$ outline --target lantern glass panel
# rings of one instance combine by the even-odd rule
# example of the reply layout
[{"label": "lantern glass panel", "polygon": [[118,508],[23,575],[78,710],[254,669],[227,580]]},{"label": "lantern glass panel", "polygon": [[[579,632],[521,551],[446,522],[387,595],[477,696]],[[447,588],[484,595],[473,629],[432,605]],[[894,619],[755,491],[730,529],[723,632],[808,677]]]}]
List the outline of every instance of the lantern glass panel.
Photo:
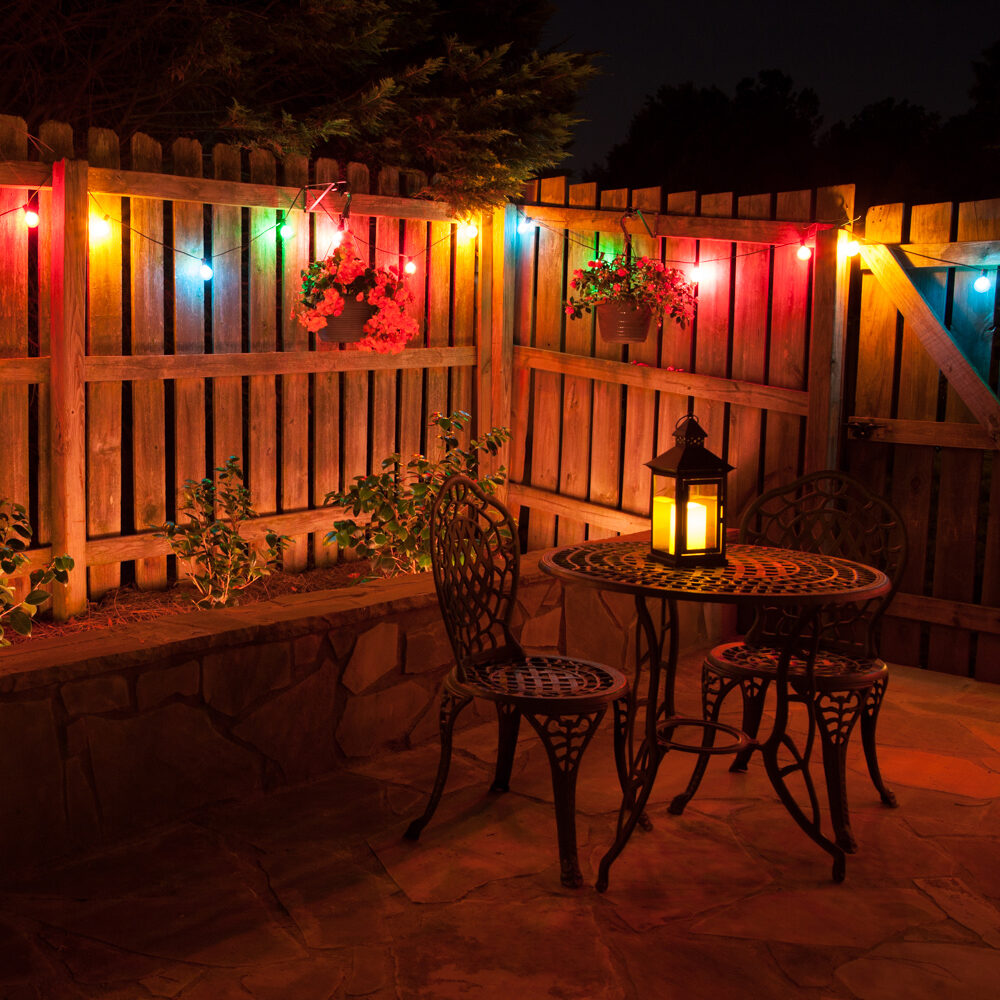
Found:
[{"label": "lantern glass panel", "polygon": [[686,531],[686,550],[691,551],[716,551],[719,546],[719,487],[717,483],[690,483],[688,491]]},{"label": "lantern glass panel", "polygon": [[674,554],[674,546],[676,519],[676,481],[671,477],[654,474],[653,481],[654,492],[652,508],[652,534],[651,543],[654,550],[665,553]]}]

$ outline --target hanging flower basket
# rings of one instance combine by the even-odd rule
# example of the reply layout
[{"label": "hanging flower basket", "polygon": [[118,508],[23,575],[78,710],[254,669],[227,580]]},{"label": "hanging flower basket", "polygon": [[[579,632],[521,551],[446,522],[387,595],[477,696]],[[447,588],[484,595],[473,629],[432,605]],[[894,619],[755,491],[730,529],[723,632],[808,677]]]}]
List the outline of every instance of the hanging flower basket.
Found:
[{"label": "hanging flower basket", "polygon": [[598,330],[603,340],[612,343],[635,343],[644,342],[647,338],[653,317],[652,307],[646,306],[636,306],[630,303],[621,303],[607,302],[596,306]]},{"label": "hanging flower basket", "polygon": [[326,318],[326,325],[315,329],[317,340],[324,343],[357,343],[368,335],[364,325],[375,313],[375,308],[366,302],[359,302],[352,300],[345,300],[340,315],[331,315]]},{"label": "hanging flower basket", "polygon": [[603,340],[614,343],[642,342],[647,338],[652,320],[660,322],[669,317],[683,328],[692,318],[695,306],[694,290],[681,271],[666,267],[663,262],[645,257],[631,258],[626,254],[620,254],[611,259],[598,258],[589,262],[588,266],[574,271],[569,286],[576,293],[565,301],[565,312],[570,318],[579,319],[586,313],[597,311],[599,333]]},{"label": "hanging flower basket", "polygon": [[397,267],[371,267],[339,245],[326,259],[312,262],[302,273],[302,294],[294,314],[306,329],[315,332],[320,342],[357,343],[358,349],[397,354],[418,331],[417,319],[406,314],[406,309],[414,304],[414,297]]}]

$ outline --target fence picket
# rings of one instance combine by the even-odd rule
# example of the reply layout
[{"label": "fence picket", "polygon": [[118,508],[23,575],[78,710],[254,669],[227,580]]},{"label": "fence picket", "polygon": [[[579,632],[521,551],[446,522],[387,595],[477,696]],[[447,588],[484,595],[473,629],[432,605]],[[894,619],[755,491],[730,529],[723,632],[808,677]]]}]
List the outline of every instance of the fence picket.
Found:
[{"label": "fence picket", "polygon": [[[28,353],[28,265],[29,237],[20,208],[25,202],[29,190],[22,187],[0,188],[0,245],[7,249],[0,259],[0,357],[26,357]],[[30,508],[29,483],[29,434],[28,385],[0,385],[0,418],[5,434],[5,445],[0,456],[0,497]],[[27,160],[27,132],[24,120],[0,115],[0,158],[10,160]],[[21,598],[28,593],[23,580],[15,585],[15,594]]]},{"label": "fence picket", "polygon": [[[648,515],[650,499],[650,473],[645,464],[654,457],[656,397],[653,391],[631,387],[626,390],[625,449],[625,460],[622,472],[622,507],[626,510]],[[659,354],[659,328],[654,324],[645,343],[629,344],[627,353],[629,362],[656,366]],[[661,189],[657,187],[632,191],[631,206],[650,215],[659,213],[661,205]],[[640,235],[633,238],[633,259],[644,256],[656,259],[659,255],[659,240]]]},{"label": "fence picket", "polygon": [[[205,281],[201,274],[201,261],[205,254],[205,212],[201,202],[175,201],[173,205],[174,221],[174,353],[179,354],[202,354],[205,349]],[[187,479],[201,480],[209,471],[205,455],[205,386],[202,379],[175,379],[174,386],[174,483],[179,492]],[[175,139],[172,149],[174,172],[189,177],[201,177],[201,144],[191,139]],[[183,568],[178,566],[178,574],[183,573]]]},{"label": "fence picket", "polygon": [[[900,591],[922,595],[929,551],[930,514],[935,458],[934,449],[913,445],[897,445],[894,452],[891,498],[903,517],[909,539],[909,559],[900,583]],[[936,417],[940,371],[908,323],[904,322],[900,352],[897,414],[898,418],[934,421]],[[882,624],[881,654],[894,662],[913,664],[920,662],[921,623],[890,617]],[[951,236],[952,207],[949,202],[915,207],[911,210],[909,240],[945,243]],[[925,273],[915,277],[928,301],[939,315],[944,316],[947,293],[947,273],[942,271]]]},{"label": "fence picket", "polygon": [[[283,374],[279,381],[281,414],[280,431],[281,449],[280,504],[282,512],[305,510],[309,505],[309,376],[304,374]],[[301,271],[308,265],[310,236],[308,219],[302,210],[304,202],[300,196],[295,211],[285,214],[295,234],[280,241],[281,257],[281,310],[279,318],[280,346],[283,351],[303,351],[309,348],[308,333],[294,315],[301,288]],[[283,556],[283,567],[286,571],[301,572],[308,564],[309,535],[298,535],[292,539]],[[284,184],[291,187],[301,187],[308,183],[308,161],[304,156],[290,155],[284,159],[282,167]]]},{"label": "fence picket", "polygon": [[[242,213],[238,207],[214,205],[212,209],[211,231],[214,275],[211,281],[212,323],[212,353],[237,353],[243,350],[242,252],[243,236]],[[232,455],[244,462],[243,409],[243,383],[241,378],[225,377],[212,380],[212,453],[209,464],[212,468],[222,466]],[[215,179],[237,181],[241,178],[241,154],[237,147],[217,143],[212,150],[213,172]],[[195,405],[192,386],[191,404]],[[191,456],[193,468],[197,456]],[[206,469],[197,475],[206,475]]]},{"label": "fence picket", "polygon": [[[555,492],[558,486],[562,376],[547,372],[534,372],[532,407],[530,484],[535,487]],[[565,241],[563,232],[542,227],[537,236],[537,275],[534,347],[557,351],[561,348],[563,311],[562,296]],[[556,517],[550,513],[534,510],[528,520],[527,549],[543,548],[554,544],[556,535]],[[565,178],[542,179],[540,186],[540,200],[544,203],[562,205],[566,202],[567,187]]]},{"label": "fence picket", "polygon": [[[157,199],[131,198],[130,202],[131,350],[136,355],[162,355],[164,351],[164,231],[163,202]],[[166,483],[165,404],[165,384],[160,381],[137,381],[132,383],[133,516],[136,529],[142,531],[162,525],[167,518],[167,496],[173,512],[174,483]],[[144,134],[136,134],[131,141],[131,165],[134,170],[158,172],[163,164],[160,145]],[[135,569],[137,585],[143,589],[160,589],[167,583],[167,559],[161,555],[136,560]]]},{"label": "fence picket", "polygon": [[[806,389],[805,351],[806,347],[808,288],[806,277],[810,264],[797,258],[798,246],[776,246],[773,253],[773,272],[768,377],[768,384],[785,388]],[[769,412],[766,416],[764,490],[770,489],[796,478],[802,471],[800,452],[802,442],[803,418],[787,414]],[[809,218],[811,197],[809,191],[778,193],[775,208],[777,218]]]},{"label": "fence picket", "polygon": [[[341,375],[337,373],[317,373],[312,378],[312,408],[313,416],[311,428],[313,474],[313,506],[321,506],[328,493],[339,491],[343,485],[341,469],[341,437],[343,433],[341,419]],[[323,259],[331,253],[338,226],[332,206],[337,200],[332,194],[327,194],[324,206],[313,215],[314,235],[313,260]],[[330,565],[338,559],[338,547],[322,543],[323,536],[318,533],[314,537],[314,561],[316,566]],[[339,164],[333,160],[322,158],[315,163],[315,179],[317,183],[327,183],[339,180]],[[343,428],[358,426],[355,420],[349,418],[344,422]],[[337,345],[317,343],[317,351],[320,347],[334,349]]]},{"label": "fence picket", "polygon": [[[115,382],[87,385],[87,453],[88,537],[114,537],[122,532],[122,385]],[[89,291],[88,326],[88,355],[120,355],[122,351],[122,309],[121,226],[121,199],[103,194],[99,200],[92,198],[89,208],[91,218],[97,221],[91,226],[88,269]],[[91,128],[88,134],[88,160],[92,165],[117,169],[121,166],[118,136],[110,130]],[[89,566],[90,597],[96,598],[120,584],[120,565]],[[101,225],[107,215],[109,227],[105,233]]]},{"label": "fence picket", "polygon": [[[274,306],[277,292],[277,245],[276,214],[273,209],[250,208],[249,298],[249,348],[251,352],[274,351],[277,347],[276,315]],[[278,476],[277,431],[277,388],[275,375],[249,377],[249,393],[248,482],[256,511],[260,514],[274,513],[277,509]],[[259,149],[249,154],[250,182],[274,185],[276,181],[276,166],[273,154]]]},{"label": "fence picket", "polygon": [[[737,291],[733,324],[732,377],[754,383],[763,384],[765,379],[771,248],[738,243],[736,247],[735,282]],[[730,410],[729,461],[735,467],[729,478],[728,499],[730,523],[737,524],[741,511],[759,494],[762,477],[762,411],[754,407],[733,405]],[[770,215],[770,194],[739,197],[736,211],[741,218],[767,219]]]},{"label": "fence picket", "polygon": [[[590,441],[593,381],[579,376],[566,375],[563,380],[562,433],[560,461],[559,494],[585,500],[588,490],[591,455]],[[567,318],[565,322],[565,352],[588,357],[593,353],[594,317],[586,312],[580,319]],[[573,271],[586,268],[596,252],[596,234],[592,232],[571,231],[568,235],[567,256],[567,283],[572,280]],[[586,539],[587,522],[566,516],[559,516],[557,541],[560,545],[580,543]],[[597,207],[597,185],[593,183],[569,185],[569,205],[576,207]],[[574,293],[571,288],[566,288],[567,297]]]},{"label": "fence picket", "polygon": [[[407,284],[414,296],[413,315],[418,324],[418,333],[406,348],[427,347],[426,300],[426,285],[428,273],[427,244],[427,224],[419,220],[406,219],[403,225],[403,249],[404,261],[412,261],[416,268],[414,274],[407,277]],[[399,448],[404,461],[421,452],[424,428],[423,392],[424,372],[417,370],[404,370],[400,375],[399,432]],[[401,176],[406,193],[416,192],[426,184],[426,176],[418,172],[407,172]]]}]

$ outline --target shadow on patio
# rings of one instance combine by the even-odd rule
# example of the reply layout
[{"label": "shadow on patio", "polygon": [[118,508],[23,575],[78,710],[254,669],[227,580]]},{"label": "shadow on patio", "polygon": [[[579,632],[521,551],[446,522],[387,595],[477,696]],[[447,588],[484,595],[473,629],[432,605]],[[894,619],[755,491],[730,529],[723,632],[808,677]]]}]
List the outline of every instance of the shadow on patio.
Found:
[{"label": "shadow on patio", "polygon": [[[636,833],[611,870],[610,889],[602,897],[592,887],[598,862],[612,838],[618,799],[607,718],[582,767],[577,799],[581,865],[589,884],[577,892],[560,887],[548,766],[534,733],[524,732],[509,794],[490,795],[494,726],[458,733],[451,777],[441,807],[417,845],[401,839],[407,821],[420,811],[436,764],[436,745],[370,762],[316,782],[211,810],[124,846],[15,885],[0,893],[0,996],[7,1000],[179,998],[183,1000],[331,1000],[335,998],[601,998],[888,998],[992,998],[1000,973],[1000,688],[966,679],[895,667],[880,724],[881,768],[901,807],[886,809],[869,783],[858,739],[849,748],[852,821],[859,844],[842,885],[831,882],[829,859],[801,833],[777,801],[756,757],[746,775],[731,775],[717,758],[683,818],[667,815],[666,802],[685,784],[693,758],[674,752],[663,762],[650,811],[655,830]],[[681,709],[696,708],[699,655],[682,660],[678,683]]]}]

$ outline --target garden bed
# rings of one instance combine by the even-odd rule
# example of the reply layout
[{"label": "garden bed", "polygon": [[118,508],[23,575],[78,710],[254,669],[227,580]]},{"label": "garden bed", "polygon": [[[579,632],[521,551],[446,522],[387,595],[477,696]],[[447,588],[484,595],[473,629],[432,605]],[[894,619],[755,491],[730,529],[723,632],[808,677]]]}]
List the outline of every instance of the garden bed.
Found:
[{"label": "garden bed", "polygon": [[[429,573],[331,590],[287,593],[239,607],[163,615],[149,621],[36,639],[0,653],[0,846],[7,873],[106,844],[221,801],[243,798],[333,771],[349,759],[374,756],[437,738],[439,686],[452,661]],[[634,611],[630,597],[564,586],[537,570],[537,554],[524,558],[514,630],[528,648],[565,651],[605,662],[632,664]],[[699,608],[681,631],[694,642],[705,635]],[[492,717],[492,706],[479,704],[462,715],[465,726]]]}]

